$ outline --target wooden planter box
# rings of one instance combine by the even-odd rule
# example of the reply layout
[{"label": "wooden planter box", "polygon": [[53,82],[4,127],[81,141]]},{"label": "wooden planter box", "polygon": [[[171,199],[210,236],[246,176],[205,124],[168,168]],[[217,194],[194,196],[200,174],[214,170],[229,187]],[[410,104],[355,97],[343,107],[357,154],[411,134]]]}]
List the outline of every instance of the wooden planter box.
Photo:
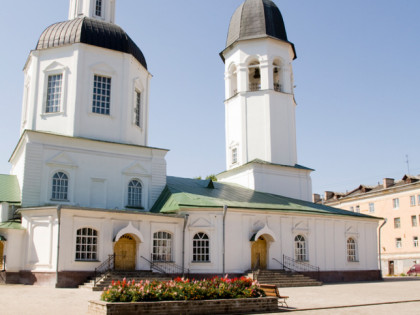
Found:
[{"label": "wooden planter box", "polygon": [[89,301],[88,314],[95,315],[135,315],[142,314],[165,315],[179,315],[223,314],[261,312],[268,312],[278,310],[278,299],[274,297],[265,297],[263,298],[233,299],[225,300],[180,301],[147,302],[125,303],[111,303],[100,301]]}]

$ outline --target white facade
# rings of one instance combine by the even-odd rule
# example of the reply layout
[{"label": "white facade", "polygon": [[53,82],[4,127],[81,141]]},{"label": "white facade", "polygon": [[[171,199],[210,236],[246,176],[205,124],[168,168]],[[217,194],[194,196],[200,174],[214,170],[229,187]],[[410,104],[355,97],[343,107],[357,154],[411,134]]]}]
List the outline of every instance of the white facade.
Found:
[{"label": "white facade", "polygon": [[69,20],[80,17],[84,16],[101,20],[111,23],[115,23],[115,0],[70,0],[69,13]]},{"label": "white facade", "polygon": [[[25,130],[31,130],[47,132],[75,137],[79,137],[139,145],[147,145],[147,138],[149,106],[149,83],[151,75],[132,55],[99,47],[79,43],[61,47],[32,51],[24,68],[25,84],[22,115],[21,132]],[[111,79],[109,114],[93,113],[94,75]],[[55,75],[61,75],[61,92],[59,96],[59,107],[57,111],[47,112],[48,80]],[[141,96],[140,105],[140,123],[136,125],[135,109],[137,98],[137,92]]]},{"label": "white facade", "polygon": [[[167,150],[138,146],[99,141],[30,131],[25,131],[11,159],[12,167],[11,173],[17,176],[21,187],[22,207],[30,207],[56,204],[57,202],[61,204],[85,207],[112,209],[127,209],[128,184],[132,179],[138,180],[142,185],[142,208],[147,211],[151,208],[165,186],[166,182],[166,164],[165,157]],[[57,201],[52,198],[53,175],[60,171],[68,176],[68,190],[66,200]]]}]

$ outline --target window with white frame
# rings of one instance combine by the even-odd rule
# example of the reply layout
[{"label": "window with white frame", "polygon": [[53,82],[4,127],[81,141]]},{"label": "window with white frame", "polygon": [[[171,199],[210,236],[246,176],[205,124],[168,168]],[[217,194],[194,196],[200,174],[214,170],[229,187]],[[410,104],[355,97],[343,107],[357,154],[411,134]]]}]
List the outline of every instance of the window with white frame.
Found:
[{"label": "window with white frame", "polygon": [[170,233],[162,231],[158,231],[160,232],[155,232],[153,235],[153,261],[160,261],[165,262],[172,261],[172,236]]},{"label": "window with white frame", "polygon": [[416,204],[416,199],[414,195],[412,196],[410,196],[410,206],[415,206]]},{"label": "window with white frame", "polygon": [[235,148],[232,148],[231,153],[232,164],[236,164],[238,161],[238,151],[237,147],[233,147]]},{"label": "window with white frame", "polygon": [[352,205],[350,208],[351,213],[352,212],[354,212],[354,207]]},{"label": "window with white frame", "polygon": [[360,207],[358,204],[356,207],[356,213],[360,213]]},{"label": "window with white frame", "polygon": [[57,201],[68,201],[68,193],[69,181],[68,177],[65,173],[61,172],[58,172],[53,175],[52,180],[52,190],[51,199]]},{"label": "window with white frame", "polygon": [[128,187],[128,207],[139,208],[143,207],[142,206],[142,185],[139,180],[135,179],[134,179],[129,182]]},{"label": "window with white frame", "polygon": [[274,90],[278,92],[282,92],[283,90],[282,82],[281,81],[281,69],[280,62],[277,60],[273,62],[273,86]]},{"label": "window with white frame", "polygon": [[369,203],[369,211],[370,213],[374,213],[375,211],[374,203]]},{"label": "window with white frame", "polygon": [[96,230],[91,228],[82,228],[77,230],[75,260],[78,261],[96,261],[97,259],[98,234]]},{"label": "window with white frame", "polygon": [[96,0],[95,9],[95,15],[99,17],[103,16],[102,15],[102,0]]},{"label": "window with white frame", "polygon": [[417,202],[419,206],[420,204],[420,195],[418,195],[417,198],[418,199]]},{"label": "window with white frame", "polygon": [[112,78],[98,75],[94,75],[93,99],[92,106],[92,112],[99,114],[108,115],[110,114],[111,92],[111,79]]},{"label": "window with white frame", "polygon": [[413,239],[413,246],[417,248],[418,247],[419,247],[418,237],[416,236],[414,236]]},{"label": "window with white frame", "polygon": [[302,235],[297,235],[295,238],[295,259],[298,261],[308,261],[307,252],[307,246],[305,237]]},{"label": "window with white frame", "polygon": [[415,215],[413,216],[411,216],[412,226],[415,227],[417,226],[417,216]]},{"label": "window with white frame", "polygon": [[398,218],[394,218],[394,228],[396,228],[396,229],[401,227],[401,221],[399,217]]},{"label": "window with white frame", "polygon": [[137,91],[136,91],[134,112],[135,118],[135,122],[136,126],[141,127],[142,127],[142,117],[141,112],[142,114],[141,97],[141,92]]},{"label": "window with white frame", "polygon": [[351,237],[347,239],[347,261],[352,262],[356,262],[357,260],[357,244],[355,239]]},{"label": "window with white frame", "polygon": [[209,238],[207,234],[203,233],[199,233],[195,234],[193,238],[193,262],[210,262],[210,256],[209,252],[210,248]]},{"label": "window with white frame", "polygon": [[63,75],[61,74],[57,74],[53,75],[49,75],[48,78],[47,93],[47,97],[45,111],[47,113],[51,113],[60,112],[61,110],[62,86],[63,79]]},{"label": "window with white frame", "polygon": [[396,245],[396,248],[402,248],[402,242],[401,238],[396,238],[395,240],[396,244],[395,242]]},{"label": "window with white frame", "polygon": [[394,209],[398,209],[399,207],[399,198],[394,198],[393,201],[393,207]]}]

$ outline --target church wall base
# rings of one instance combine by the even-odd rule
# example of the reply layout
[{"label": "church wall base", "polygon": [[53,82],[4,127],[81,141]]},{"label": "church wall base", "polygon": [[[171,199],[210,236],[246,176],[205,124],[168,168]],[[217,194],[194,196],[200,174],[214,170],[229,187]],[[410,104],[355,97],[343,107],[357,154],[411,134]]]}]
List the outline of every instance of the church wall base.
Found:
[{"label": "church wall base", "polygon": [[4,280],[4,284],[17,284],[32,285],[47,286],[61,288],[77,288],[81,284],[87,281],[88,278],[93,276],[94,273],[91,271],[76,271],[78,272],[69,271],[59,272],[57,282],[57,274],[53,272],[41,272],[21,271],[19,272],[5,272],[0,274],[0,284],[2,284],[2,280]]},{"label": "church wall base", "polygon": [[355,270],[353,271],[321,271],[318,276],[318,272],[301,272],[305,275],[318,280],[319,275],[319,280],[325,283],[338,283],[347,282],[370,281],[377,281],[382,280],[380,270]]}]

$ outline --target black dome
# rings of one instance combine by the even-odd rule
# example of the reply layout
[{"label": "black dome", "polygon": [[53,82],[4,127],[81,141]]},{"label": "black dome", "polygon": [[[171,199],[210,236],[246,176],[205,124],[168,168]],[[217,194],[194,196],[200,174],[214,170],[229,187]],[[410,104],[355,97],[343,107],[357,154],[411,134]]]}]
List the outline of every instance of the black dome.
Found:
[{"label": "black dome", "polygon": [[239,6],[231,18],[227,39],[226,48],[238,41],[243,40],[268,37],[278,39],[290,43],[295,53],[294,44],[288,41],[284,22],[280,11],[274,2],[270,0],[247,0]]},{"label": "black dome", "polygon": [[135,58],[147,69],[147,64],[144,55],[138,47],[122,28],[114,24],[109,23],[85,17],[67,21],[54,24],[48,27],[41,35],[36,48],[38,50],[55,47],[59,47],[76,43],[82,43],[104,48],[131,54]]}]

